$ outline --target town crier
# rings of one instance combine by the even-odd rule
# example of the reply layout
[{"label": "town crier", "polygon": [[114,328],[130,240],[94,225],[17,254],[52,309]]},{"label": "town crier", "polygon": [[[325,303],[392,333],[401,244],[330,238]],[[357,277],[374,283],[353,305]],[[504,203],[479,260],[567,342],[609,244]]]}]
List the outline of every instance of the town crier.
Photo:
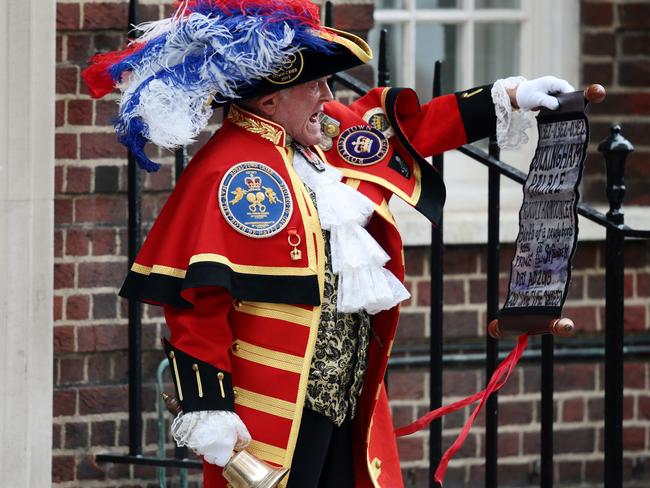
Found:
[{"label": "town crier", "polygon": [[128,275],[121,296],[163,306],[170,335],[164,344],[182,411],[171,426],[174,438],[203,456],[205,487],[227,486],[221,470],[234,452],[244,448],[259,459],[291,470],[282,484],[291,488],[402,487],[403,483],[386,393],[382,383],[399,316],[399,304],[410,296],[404,285],[402,242],[387,203],[395,194],[436,223],[441,215],[446,190],[440,176],[424,158],[497,133],[502,145],[521,143],[527,123],[524,111],[541,106],[558,107],[552,93],[573,91],[567,82],[551,77],[528,81],[518,76],[434,99],[421,106],[412,89],[376,88],[347,107],[333,100],[327,81],[328,75],[371,61],[372,53],[366,42],[352,34],[320,26],[318,7],[304,0],[184,0],[171,18],[137,26],[140,35],[123,51],[96,56],[84,75],[93,96],[103,96],[117,86],[122,92],[116,129],[120,139],[148,172],[159,167],[143,151],[148,141],[167,149],[189,144],[207,124],[215,104],[230,104],[222,126],[189,163],[156,221]]}]

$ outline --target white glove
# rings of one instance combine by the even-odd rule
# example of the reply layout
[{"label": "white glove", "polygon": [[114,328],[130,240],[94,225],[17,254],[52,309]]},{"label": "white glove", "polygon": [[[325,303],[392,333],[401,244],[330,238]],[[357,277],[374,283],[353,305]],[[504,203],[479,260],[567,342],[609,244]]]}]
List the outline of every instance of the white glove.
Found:
[{"label": "white glove", "polygon": [[522,82],[518,85],[516,92],[516,100],[519,108],[526,110],[536,109],[540,107],[545,107],[552,110],[556,110],[559,106],[559,102],[552,94],[572,92],[576,90],[566,81],[552,76],[544,76],[544,77]]},{"label": "white glove", "polygon": [[199,455],[203,456],[206,462],[223,467],[229,460],[234,450],[242,450],[250,443],[251,437],[247,429],[237,414],[229,411],[197,411],[178,415],[174,420],[171,427],[172,436],[179,446],[187,446]]}]

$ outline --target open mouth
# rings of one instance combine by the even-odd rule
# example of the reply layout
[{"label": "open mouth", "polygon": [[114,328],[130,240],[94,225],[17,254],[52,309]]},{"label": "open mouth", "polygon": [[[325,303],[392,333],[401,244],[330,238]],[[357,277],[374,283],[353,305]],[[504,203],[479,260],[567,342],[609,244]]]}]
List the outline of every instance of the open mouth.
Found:
[{"label": "open mouth", "polygon": [[316,112],[309,117],[309,122],[312,123],[319,123],[320,117],[320,113],[322,112]]}]

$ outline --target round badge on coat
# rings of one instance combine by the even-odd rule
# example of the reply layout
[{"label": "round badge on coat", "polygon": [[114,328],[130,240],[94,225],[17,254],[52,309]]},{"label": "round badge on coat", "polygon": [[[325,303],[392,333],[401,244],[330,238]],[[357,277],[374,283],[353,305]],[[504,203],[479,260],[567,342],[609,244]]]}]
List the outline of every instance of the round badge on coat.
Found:
[{"label": "round badge on coat", "polygon": [[382,108],[378,107],[374,107],[365,113],[362,118],[372,127],[380,131],[387,138],[394,136],[394,132],[387,117]]},{"label": "round badge on coat", "polygon": [[221,212],[226,220],[236,231],[253,238],[263,238],[272,236],[280,232],[287,224],[292,213],[293,205],[288,186],[278,173],[268,166],[259,162],[250,161],[240,163],[232,167],[225,175],[220,184],[218,194]]},{"label": "round badge on coat", "polygon": [[372,127],[362,125],[358,125],[349,128],[342,132],[338,139],[337,148],[340,155],[345,161],[351,164],[361,166],[371,165],[380,162],[387,155],[389,147],[388,141],[382,132]]}]

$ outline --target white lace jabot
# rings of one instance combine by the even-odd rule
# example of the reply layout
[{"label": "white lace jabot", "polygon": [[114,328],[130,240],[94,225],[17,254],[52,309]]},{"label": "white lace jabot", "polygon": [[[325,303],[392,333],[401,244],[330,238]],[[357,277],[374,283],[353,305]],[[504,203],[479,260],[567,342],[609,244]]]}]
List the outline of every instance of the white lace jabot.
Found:
[{"label": "white lace jabot", "polygon": [[389,309],[411,296],[403,285],[384,265],[390,258],[364,227],[368,222],[374,211],[374,204],[365,196],[341,182],[342,172],[327,164],[323,172],[316,171],[297,150],[293,162],[294,169],[304,184],[315,193],[321,227],[330,232],[331,261],[333,272],[338,275],[338,288],[337,311],[347,313],[365,310],[372,315]]}]

